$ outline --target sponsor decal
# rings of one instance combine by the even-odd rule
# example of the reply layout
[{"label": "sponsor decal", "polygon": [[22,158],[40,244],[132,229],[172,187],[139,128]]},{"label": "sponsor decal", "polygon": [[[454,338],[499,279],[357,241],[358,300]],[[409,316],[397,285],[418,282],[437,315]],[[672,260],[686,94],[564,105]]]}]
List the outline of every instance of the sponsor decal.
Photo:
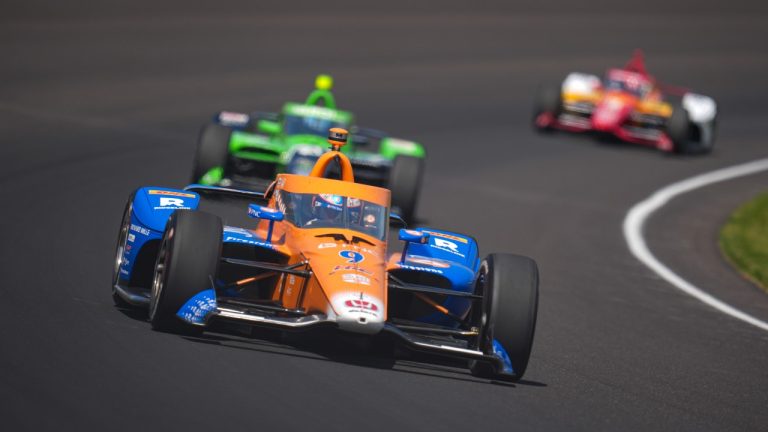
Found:
[{"label": "sponsor decal", "polygon": [[275,247],[271,244],[251,239],[232,236],[228,236],[224,238],[224,242],[228,242],[246,244],[253,245],[261,247],[269,248],[273,248]]},{"label": "sponsor decal", "polygon": [[423,230],[423,232],[431,234],[431,235],[444,238],[460,242],[461,243],[467,244],[468,240],[466,238],[460,237],[457,236],[444,233],[431,231]]},{"label": "sponsor decal", "polygon": [[374,250],[364,247],[356,245],[348,245],[345,247],[350,247],[356,251],[358,251],[366,253],[371,255],[375,257],[379,257],[380,256],[378,252]]},{"label": "sponsor decal", "polygon": [[148,235],[150,234],[150,230],[146,228],[133,224],[131,224],[130,229],[143,235]]},{"label": "sponsor decal", "polygon": [[410,235],[417,236],[421,236],[422,234],[422,232],[417,230],[414,230],[408,229],[404,231]]},{"label": "sponsor decal", "polygon": [[353,309],[358,309],[362,310],[375,312],[379,309],[377,305],[369,301],[361,299],[351,299],[345,301],[344,304],[346,306]]},{"label": "sponsor decal", "polygon": [[442,261],[440,261],[426,257],[416,256],[408,256],[407,261],[412,263],[419,264],[426,266],[441,268],[450,268],[450,264]]},{"label": "sponsor decal", "polygon": [[339,252],[339,256],[346,259],[348,263],[355,264],[363,261],[365,256],[358,252],[350,250],[343,250]]},{"label": "sponsor decal", "polygon": [[407,270],[418,271],[436,274],[443,274],[443,271],[441,270],[429,267],[425,267],[413,266],[405,264],[402,264],[398,263],[398,267]]},{"label": "sponsor decal", "polygon": [[128,244],[126,244],[125,247],[125,251],[128,252],[132,249],[132,245]]},{"label": "sponsor decal", "polygon": [[196,198],[195,194],[180,192],[175,191],[157,190],[150,190],[149,189],[148,194],[153,195],[157,195],[174,196],[188,198]]},{"label": "sponsor decal", "polygon": [[361,273],[373,276],[373,273],[369,270],[352,265],[336,265],[328,275],[332,275],[340,271],[352,271]]},{"label": "sponsor decal", "polygon": [[130,242],[134,242],[135,240],[135,235],[131,233],[129,233],[127,237],[127,241]]},{"label": "sponsor decal", "polygon": [[370,285],[370,279],[365,276],[353,273],[342,274],[342,280],[347,283],[352,283],[364,285]]},{"label": "sponsor decal", "polygon": [[317,246],[318,249],[333,248],[337,247],[337,244],[335,243],[322,243]]},{"label": "sponsor decal", "polygon": [[130,273],[126,270],[121,268],[120,271],[120,273],[126,275],[130,275]]},{"label": "sponsor decal", "polygon": [[342,315],[348,313],[364,314],[373,319],[377,320],[381,318],[381,314],[384,310],[384,305],[379,299],[367,295],[361,292],[357,293],[347,292],[333,297],[332,302],[334,306]]},{"label": "sponsor decal", "polygon": [[460,252],[459,252],[457,244],[450,241],[439,238],[434,238],[433,243],[429,245],[434,248],[454,254],[462,257],[466,256]]},{"label": "sponsor decal", "polygon": [[247,124],[249,120],[249,116],[246,114],[234,112],[222,111],[219,115],[219,120],[221,124],[228,125],[242,125]]},{"label": "sponsor decal", "polygon": [[170,209],[174,210],[179,209],[190,209],[190,207],[186,206],[184,200],[180,198],[173,198],[161,197],[159,201],[159,206],[155,207],[154,206],[154,210],[166,210]]}]

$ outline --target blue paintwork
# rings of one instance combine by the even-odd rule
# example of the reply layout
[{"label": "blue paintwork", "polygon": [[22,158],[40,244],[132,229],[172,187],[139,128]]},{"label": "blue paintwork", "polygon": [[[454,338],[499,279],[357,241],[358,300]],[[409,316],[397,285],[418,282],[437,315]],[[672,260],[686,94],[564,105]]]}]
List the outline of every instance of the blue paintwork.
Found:
[{"label": "blue paintwork", "polygon": [[477,244],[473,238],[460,234],[429,228],[417,228],[416,230],[430,234],[427,242],[423,244],[413,243],[409,245],[408,255],[415,255],[429,257],[460,264],[475,271],[479,268],[478,251]]},{"label": "blue paintwork", "polygon": [[202,325],[206,324],[208,318],[211,313],[216,310],[217,304],[215,290],[212,288],[200,292],[188,300],[179,310],[176,315],[187,323],[195,325]]},{"label": "blue paintwork", "polygon": [[199,204],[200,198],[198,194],[194,192],[174,189],[155,187],[145,187],[138,189],[134,197],[133,208],[137,221],[142,225],[152,230],[162,232],[164,231],[167,220],[174,211],[180,209],[196,209]]},{"label": "blue paintwork", "polygon": [[399,229],[399,240],[404,241],[410,243],[425,243],[429,236],[429,234],[419,230],[405,229]]},{"label": "blue paintwork", "polygon": [[502,373],[507,374],[513,374],[515,373],[510,359],[506,351],[500,343],[494,338],[492,346],[493,355],[497,356],[503,362],[503,366]]},{"label": "blue paintwork", "polygon": [[[474,284],[479,265],[477,244],[473,238],[460,234],[428,228],[419,228],[411,230],[401,230],[401,236],[415,240],[424,239],[424,244],[417,241],[408,244],[405,261],[397,264],[400,269],[417,272],[431,273],[443,276],[449,280],[453,290],[470,293],[474,291]],[[472,304],[471,300],[455,297],[449,297],[441,304],[455,315],[462,317],[468,313]],[[446,326],[458,326],[456,322],[440,312],[436,312],[427,316],[421,317],[420,321]]]},{"label": "blue paintwork", "polygon": [[284,218],[284,214],[278,210],[273,209],[268,207],[262,206],[255,204],[249,204],[248,211],[248,216],[252,218],[262,219],[272,221],[282,221]]},{"label": "blue paintwork", "polygon": [[144,187],[137,190],[134,196],[130,228],[125,250],[119,271],[121,280],[130,280],[136,258],[141,250],[149,241],[161,239],[168,219],[173,212],[178,209],[196,209],[199,204],[199,195],[193,192],[159,187]]}]

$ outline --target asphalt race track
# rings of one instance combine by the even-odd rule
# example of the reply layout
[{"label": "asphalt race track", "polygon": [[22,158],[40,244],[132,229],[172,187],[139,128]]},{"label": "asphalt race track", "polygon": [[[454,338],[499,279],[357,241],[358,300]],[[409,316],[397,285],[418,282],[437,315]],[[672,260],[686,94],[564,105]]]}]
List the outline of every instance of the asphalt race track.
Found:
[{"label": "asphalt race track", "polygon": [[[398,4],[251,2],[90,2],[78,7],[66,2],[6,2],[0,17],[0,276],[0,416],[3,430],[450,430],[581,430],[768,431],[768,333],[721,314],[672,288],[630,255],[620,228],[627,209],[662,186],[692,175],[768,155],[765,127],[768,121],[768,6],[763,2],[696,1],[613,4],[557,1],[543,5],[502,3],[482,6],[471,2],[402,2]],[[536,257],[542,274],[539,325],[526,380],[511,386],[477,380],[462,368],[405,360],[389,365],[352,349],[308,347],[288,341],[213,334],[199,340],[153,332],[142,316],[116,310],[109,295],[114,243],[126,196],[139,185],[183,186],[188,176],[198,127],[216,110],[277,110],[284,100],[302,100],[320,71],[334,75],[337,102],[358,114],[359,123],[423,142],[429,150],[428,170],[418,214],[429,225],[475,234],[484,253],[506,250]],[[608,66],[623,64],[635,47],[645,48],[649,70],[665,82],[690,87],[718,99],[721,114],[716,152],[706,157],[676,157],[641,148],[565,135],[537,136],[528,125],[536,84],[560,79],[570,70],[601,73]],[[702,189],[674,201],[650,219],[647,233],[651,250],[671,268],[710,293],[766,321],[768,299],[723,263],[714,244],[718,228],[733,206],[766,188],[768,175],[756,175]]]}]

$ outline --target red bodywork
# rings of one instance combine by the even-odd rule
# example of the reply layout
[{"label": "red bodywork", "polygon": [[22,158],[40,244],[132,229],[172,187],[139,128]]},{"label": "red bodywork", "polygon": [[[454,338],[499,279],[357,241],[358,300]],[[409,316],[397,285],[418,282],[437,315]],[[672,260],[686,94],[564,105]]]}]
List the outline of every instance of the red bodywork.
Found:
[{"label": "red bodywork", "polygon": [[537,115],[534,121],[537,128],[552,128],[575,132],[593,131],[612,135],[624,141],[654,147],[664,151],[672,151],[674,147],[672,141],[662,128],[655,129],[645,128],[633,122],[633,116],[667,117],[671,109],[662,99],[661,91],[655,80],[646,71],[641,51],[636,51],[631,60],[622,68],[608,69],[604,82],[595,84],[590,96],[562,94],[563,101],[572,103],[587,102],[593,107],[590,116],[557,114],[550,112],[542,112]]}]

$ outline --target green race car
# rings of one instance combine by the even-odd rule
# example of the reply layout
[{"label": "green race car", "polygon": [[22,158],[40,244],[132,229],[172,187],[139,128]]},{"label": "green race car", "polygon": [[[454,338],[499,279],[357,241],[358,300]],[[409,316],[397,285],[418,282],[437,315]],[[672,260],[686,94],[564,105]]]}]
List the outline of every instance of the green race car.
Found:
[{"label": "green race car", "polygon": [[351,159],[357,182],[388,188],[392,191],[392,207],[406,219],[413,219],[424,168],[425,148],[418,143],[392,137],[383,132],[355,126],[352,112],[337,109],[334,97],[331,92],[332,78],[326,74],[316,78],[316,88],[303,103],[287,102],[280,113],[255,112],[250,114],[222,111],[215,115],[212,122],[203,127],[200,134],[191,179],[193,183],[259,190],[263,190],[278,172],[308,174],[318,157],[328,150],[327,135],[329,128],[338,127],[350,130],[350,143],[341,150]]}]

